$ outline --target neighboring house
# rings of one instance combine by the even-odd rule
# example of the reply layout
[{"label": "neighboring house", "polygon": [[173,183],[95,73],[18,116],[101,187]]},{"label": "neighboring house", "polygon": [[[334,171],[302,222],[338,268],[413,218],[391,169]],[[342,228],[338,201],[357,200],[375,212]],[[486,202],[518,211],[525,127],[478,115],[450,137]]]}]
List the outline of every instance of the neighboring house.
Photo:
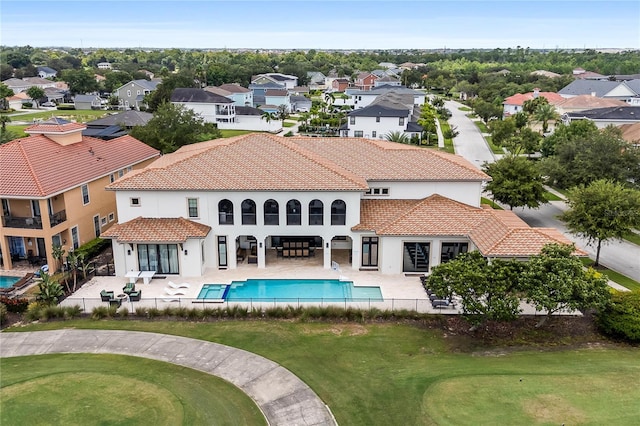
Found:
[{"label": "neighboring house", "polygon": [[573,75],[576,79],[593,80],[607,80],[609,76],[605,76],[601,74],[589,71],[587,71],[582,68],[576,68],[572,71]]},{"label": "neighboring house", "polygon": [[567,98],[583,95],[590,95],[601,98],[619,100],[627,102],[633,102],[633,99],[640,96],[640,80],[619,81],[597,80],[576,80],[563,88],[558,92],[562,97]]},{"label": "neighboring house", "polygon": [[555,73],[550,71],[542,70],[537,70],[532,72],[531,71],[530,75],[547,77],[548,78],[557,78],[561,77],[561,74]]},{"label": "neighboring house", "polygon": [[332,80],[331,87],[332,91],[337,92],[343,92],[349,87],[350,81],[349,79],[345,78],[336,78]]},{"label": "neighboring house", "polygon": [[356,77],[354,86],[358,89],[363,91],[367,91],[371,90],[374,86],[375,81],[379,78],[377,76],[371,73],[367,72],[362,72],[364,73],[359,73]]},{"label": "neighboring house", "polygon": [[394,63],[386,62],[382,62],[377,65],[380,67],[386,69],[390,69],[397,68],[397,67]]},{"label": "neighboring house", "polygon": [[233,100],[236,106],[253,106],[253,93],[250,89],[243,87],[238,84],[224,84],[218,87],[228,92],[230,94],[226,96]]},{"label": "neighboring house", "polygon": [[556,110],[561,115],[568,112],[576,112],[600,108],[623,106],[628,106],[625,102],[618,100],[601,98],[590,95],[581,95],[565,99],[556,104]]},{"label": "neighboring house", "polygon": [[242,130],[259,131],[277,133],[282,130],[283,126],[282,120],[270,119],[268,122],[263,115],[265,111],[261,109],[248,106],[236,106],[236,121],[231,123],[218,123],[218,128],[232,130]]},{"label": "neighboring house", "polygon": [[615,107],[601,108],[577,112],[570,112],[562,115],[562,120],[565,124],[569,124],[571,121],[587,119],[593,121],[598,128],[604,128],[610,125],[618,126],[625,124],[632,124],[640,122],[640,106],[619,106]]},{"label": "neighboring house", "polygon": [[307,74],[308,81],[308,85],[311,90],[325,90],[327,87],[326,80],[326,76],[322,72],[314,71],[308,71]]},{"label": "neighboring house", "polygon": [[142,79],[143,80],[134,80],[127,83],[114,91],[112,94],[119,98],[119,107],[126,110],[131,109],[141,110],[139,109],[144,106],[144,97],[156,89],[160,81],[150,81]]},{"label": "neighboring house", "polygon": [[133,110],[129,110],[115,114],[111,114],[106,117],[85,123],[87,128],[81,133],[85,136],[108,140],[127,135],[134,126],[144,126],[153,118],[153,114]]},{"label": "neighboring house", "polygon": [[144,167],[160,156],[158,151],[129,136],[107,141],[82,136],[85,125],[54,120],[37,124],[25,129],[29,136],[0,145],[0,200],[2,204],[2,222],[0,226],[0,252],[4,269],[14,269],[14,261],[23,260],[56,265],[52,255],[52,245],[60,245],[68,252],[95,238],[118,220],[114,194],[105,190],[106,186],[129,171]]},{"label": "neighboring house", "polygon": [[304,96],[290,96],[291,112],[310,112],[312,105],[312,101],[308,98]]},{"label": "neighboring house", "polygon": [[76,95],[73,99],[74,105],[76,110],[102,109],[104,100],[97,95]]},{"label": "neighboring house", "polygon": [[413,103],[413,96],[409,94],[402,95],[394,92],[390,92],[380,96],[369,106],[349,112],[347,116],[347,122],[340,131],[342,137],[360,137],[376,139],[383,139],[393,132],[400,132],[406,134],[409,138],[414,136],[421,137],[422,127],[417,124],[421,108]]},{"label": "neighboring house", "polygon": [[267,73],[265,74],[260,74],[252,77],[251,84],[262,84],[273,83],[281,85],[286,89],[291,89],[296,86],[298,86],[298,77],[292,75],[288,75],[279,73]]},{"label": "neighboring house", "polygon": [[50,80],[48,80],[38,77],[27,77],[22,79],[12,78],[2,81],[3,85],[4,84],[16,94],[27,90],[31,87],[35,86],[40,88],[44,90],[48,88],[56,88],[56,83]]},{"label": "neighboring house", "polygon": [[266,83],[259,84],[257,83],[253,83],[249,85],[249,89],[252,92],[253,104],[252,106],[257,107],[263,106],[267,103],[265,98],[266,90],[286,90],[285,86],[282,84],[270,82]]},{"label": "neighboring house", "polygon": [[65,90],[61,90],[57,88],[46,88],[44,90],[47,101],[59,103],[64,101],[65,97],[68,93],[69,92]]},{"label": "neighboring house", "polygon": [[619,126],[622,132],[622,136],[625,141],[634,146],[640,148],[640,123],[635,123],[633,124],[624,124]]},{"label": "neighboring house", "polygon": [[424,92],[404,87],[405,86],[391,86],[385,85],[366,91],[355,89],[349,89],[344,93],[351,98],[348,100],[341,102],[336,101],[336,105],[344,104],[352,106],[356,109],[365,107],[370,105],[380,96],[392,92],[401,95],[412,95],[414,100],[413,104],[422,105],[425,103],[426,96]]},{"label": "neighboring house", "polygon": [[397,78],[386,75],[385,76],[378,78],[374,83],[374,87],[376,88],[382,86],[386,86],[384,85],[397,87],[401,86],[401,81]]},{"label": "neighboring house", "polygon": [[285,106],[290,113],[292,109],[291,106],[290,95],[288,91],[284,90],[278,90],[270,89],[265,91],[265,105]]},{"label": "neighboring house", "polygon": [[106,70],[110,70],[112,69],[112,65],[108,62],[99,62],[101,63],[97,63],[97,68],[100,69]]},{"label": "neighboring house", "polygon": [[236,121],[235,104],[231,99],[202,89],[194,88],[177,88],[172,92],[171,99],[171,103],[178,105],[182,105],[200,115],[206,122],[215,123],[232,123]]},{"label": "neighboring house", "polygon": [[288,92],[292,95],[308,95],[310,92],[310,88],[307,86],[295,86],[294,88],[290,89],[288,89]]},{"label": "neighboring house", "polygon": [[[264,133],[253,134],[193,144],[166,155],[140,172],[126,176],[106,188],[116,193],[119,222],[101,236],[112,240],[116,276],[122,277],[130,270],[152,270],[159,274],[198,277],[213,270],[267,268],[275,264],[296,266],[290,248],[292,243],[319,268],[330,269],[335,258],[348,258],[350,263],[341,265],[343,269],[376,271],[383,274],[428,273],[434,266],[452,259],[459,253],[476,250],[488,258],[529,258],[549,242],[568,243],[567,239],[556,229],[531,228],[510,211],[500,211],[479,207],[483,186],[490,177],[459,156],[386,141],[348,138],[284,138]],[[250,260],[238,254],[243,248],[251,251]]]},{"label": "neighboring house", "polygon": [[523,111],[523,106],[526,101],[535,99],[540,96],[546,98],[551,105],[556,105],[565,99],[557,93],[553,92],[541,92],[537,88],[532,92],[521,94],[516,94],[506,98],[503,104],[503,117],[508,117]]},{"label": "neighboring house", "polygon": [[38,76],[43,79],[54,78],[58,77],[57,76],[57,72],[56,70],[49,67],[43,66],[38,66],[37,69]]},{"label": "neighboring house", "polygon": [[20,92],[7,98],[9,107],[10,109],[19,110],[23,108],[23,104],[34,102],[25,92]]}]

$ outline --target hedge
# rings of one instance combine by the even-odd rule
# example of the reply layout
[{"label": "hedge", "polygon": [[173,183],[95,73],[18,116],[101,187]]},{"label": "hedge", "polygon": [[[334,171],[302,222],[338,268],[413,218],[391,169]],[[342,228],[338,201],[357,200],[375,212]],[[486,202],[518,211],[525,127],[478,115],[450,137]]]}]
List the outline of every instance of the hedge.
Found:
[{"label": "hedge", "polygon": [[633,342],[640,342],[640,291],[635,291],[631,292],[617,292],[612,295],[611,304],[598,315],[598,324],[602,332],[613,337],[627,340]]},{"label": "hedge", "polygon": [[85,261],[91,259],[99,254],[107,247],[111,244],[111,240],[107,240],[99,238],[96,238],[84,244],[74,251],[77,254],[83,254]]},{"label": "hedge", "polygon": [[5,305],[8,312],[17,313],[22,313],[26,311],[29,303],[28,299],[15,299],[9,298],[5,296],[0,296],[0,303]]}]

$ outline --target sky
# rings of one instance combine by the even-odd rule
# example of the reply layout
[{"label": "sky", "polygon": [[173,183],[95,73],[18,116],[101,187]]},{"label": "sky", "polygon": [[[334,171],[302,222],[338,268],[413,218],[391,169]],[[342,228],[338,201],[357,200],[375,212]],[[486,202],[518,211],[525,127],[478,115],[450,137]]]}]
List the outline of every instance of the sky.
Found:
[{"label": "sky", "polygon": [[640,49],[640,0],[604,1],[584,0],[561,1],[549,0],[460,1],[454,0],[337,0],[243,1],[208,0],[190,1],[155,0],[86,0],[62,1],[0,0],[0,45],[46,47],[53,46],[107,48],[217,48],[298,49],[417,49],[513,48],[552,49],[612,48]]}]

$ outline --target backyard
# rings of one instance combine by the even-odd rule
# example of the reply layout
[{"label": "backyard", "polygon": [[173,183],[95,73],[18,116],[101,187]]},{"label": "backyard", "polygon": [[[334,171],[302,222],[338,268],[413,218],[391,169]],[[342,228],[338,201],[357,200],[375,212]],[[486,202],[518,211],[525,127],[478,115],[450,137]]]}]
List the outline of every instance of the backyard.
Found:
[{"label": "backyard", "polygon": [[[494,329],[473,337],[466,332],[468,326],[458,319],[446,320],[435,318],[401,323],[315,322],[293,321],[224,321],[203,323],[180,321],[105,321],[77,320],[29,325],[16,329],[27,331],[59,328],[124,329],[175,334],[224,344],[250,351],[280,363],[307,383],[330,407],[339,424],[358,425],[537,424],[635,424],[640,414],[640,388],[631,384],[640,382],[640,367],[637,348],[612,344],[599,338],[582,319],[557,320],[541,330],[525,322],[523,328],[512,330]],[[4,408],[13,394],[13,384],[21,381],[22,397],[41,395],[40,386],[28,386],[42,380],[37,371],[58,371],[78,379],[78,387],[95,375],[115,370],[102,363],[110,361],[109,357],[90,355],[66,355],[18,359],[2,359],[3,370],[12,372],[2,376],[0,396]],[[152,377],[164,375],[150,361],[117,357],[119,376],[135,370],[134,378],[142,383],[157,382]],[[160,369],[172,375],[177,383],[190,382],[192,371],[164,364]],[[189,402],[192,389],[171,385],[171,391],[179,401]],[[106,393],[116,394],[130,385],[113,381],[102,381]],[[202,404],[220,404],[221,393],[207,388],[203,393],[213,401]],[[11,415],[27,415],[33,406],[14,406],[11,398]],[[80,415],[82,406],[63,399],[64,410]],[[247,421],[251,408],[228,408],[242,416],[232,423]],[[206,420],[185,416],[176,423],[206,424]],[[157,392],[164,393],[166,384],[159,383]],[[29,365],[29,368],[4,368],[12,365]],[[68,384],[68,393],[76,392],[73,384]],[[100,420],[95,418],[85,424],[100,424]],[[6,421],[7,410],[3,408],[2,420]],[[224,404],[242,404],[241,399]]]}]

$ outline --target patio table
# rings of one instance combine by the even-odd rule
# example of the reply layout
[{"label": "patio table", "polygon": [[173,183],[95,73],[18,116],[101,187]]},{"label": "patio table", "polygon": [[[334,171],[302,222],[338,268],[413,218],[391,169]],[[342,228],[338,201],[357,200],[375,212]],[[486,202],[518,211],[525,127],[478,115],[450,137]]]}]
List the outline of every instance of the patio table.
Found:
[{"label": "patio table", "polygon": [[145,284],[149,284],[156,272],[157,271],[143,271],[139,273],[139,277],[143,279],[143,283]]},{"label": "patio table", "polygon": [[128,271],[125,275],[126,278],[129,278],[129,282],[132,284],[135,284],[137,280],[140,276],[141,271],[137,271],[131,270],[133,271]]}]

